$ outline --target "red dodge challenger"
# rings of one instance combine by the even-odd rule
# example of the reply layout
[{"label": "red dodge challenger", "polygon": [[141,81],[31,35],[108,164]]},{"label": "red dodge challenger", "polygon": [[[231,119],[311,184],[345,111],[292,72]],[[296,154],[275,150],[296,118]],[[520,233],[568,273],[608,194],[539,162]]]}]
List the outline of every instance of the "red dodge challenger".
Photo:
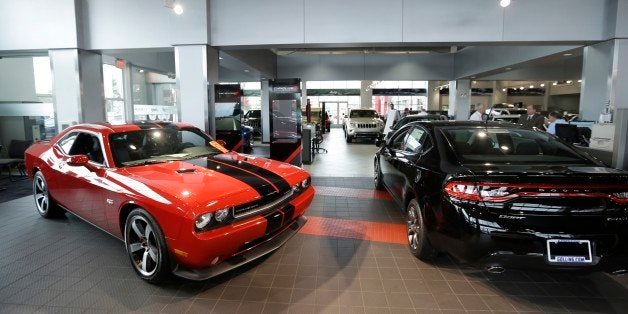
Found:
[{"label": "red dodge challenger", "polygon": [[309,173],[299,168],[285,163],[230,152],[196,127],[184,124],[140,123],[126,125],[87,124],[70,127],[49,141],[36,143],[27,150],[25,158],[27,170],[32,180],[37,211],[46,219],[63,215],[66,210],[125,242],[128,255],[138,275],[149,282],[160,282],[171,272],[178,276],[194,280],[203,280],[225,272],[258,258],[278,248],[299,230],[307,220],[304,213],[312,201],[314,194]]}]

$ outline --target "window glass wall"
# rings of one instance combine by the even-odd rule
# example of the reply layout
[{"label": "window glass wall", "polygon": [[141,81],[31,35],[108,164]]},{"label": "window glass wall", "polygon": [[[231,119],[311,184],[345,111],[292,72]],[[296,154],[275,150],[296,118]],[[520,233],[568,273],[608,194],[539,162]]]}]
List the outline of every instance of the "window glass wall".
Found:
[{"label": "window glass wall", "polygon": [[[395,105],[395,109],[403,111],[407,109],[411,111],[419,111],[423,109],[427,110],[427,93],[428,81],[373,81],[369,88],[374,89],[374,94],[372,98],[372,103],[375,108],[381,115],[385,115],[387,112],[391,103]],[[375,92],[377,90],[386,90],[386,94],[382,95]]]},{"label": "window glass wall", "polygon": [[107,64],[103,64],[103,79],[106,113],[106,117],[107,121],[113,124],[120,124],[125,122],[124,90],[123,70],[113,65]]},{"label": "window glass wall", "polygon": [[135,120],[156,121],[178,122],[178,103],[176,91],[176,82],[172,77],[132,65],[131,70],[133,115]]}]

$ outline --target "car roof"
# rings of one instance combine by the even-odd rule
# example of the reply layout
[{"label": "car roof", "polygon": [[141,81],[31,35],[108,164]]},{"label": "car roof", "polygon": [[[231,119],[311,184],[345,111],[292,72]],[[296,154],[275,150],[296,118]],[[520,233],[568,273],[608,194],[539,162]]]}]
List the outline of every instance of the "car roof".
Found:
[{"label": "car roof", "polygon": [[89,130],[97,132],[110,133],[119,133],[132,131],[136,131],[144,129],[178,128],[176,129],[185,128],[193,128],[194,126],[189,124],[181,123],[177,123],[157,121],[133,121],[135,122],[124,124],[113,124],[106,122],[92,123],[88,123],[75,125],[69,128],[70,130],[76,129],[80,129]]},{"label": "car roof", "polygon": [[508,122],[496,121],[464,121],[442,120],[435,120],[431,121],[415,121],[408,124],[420,124],[426,126],[436,127],[443,128],[468,127],[501,127],[523,129],[529,129],[521,125]]}]

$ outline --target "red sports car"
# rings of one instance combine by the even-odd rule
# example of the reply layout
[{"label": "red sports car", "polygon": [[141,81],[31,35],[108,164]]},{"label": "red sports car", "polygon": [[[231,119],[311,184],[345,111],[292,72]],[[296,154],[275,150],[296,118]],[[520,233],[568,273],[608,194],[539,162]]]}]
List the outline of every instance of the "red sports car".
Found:
[{"label": "red sports car", "polygon": [[228,151],[199,129],[190,125],[165,123],[137,123],[124,125],[94,124],[76,125],[65,130],[48,142],[38,142],[27,149],[25,159],[28,173],[32,180],[37,210],[45,219],[63,215],[66,210],[124,241],[131,261],[137,274],[148,282],[159,282],[171,272],[178,276],[194,280],[203,280],[225,272],[258,258],[278,248],[299,230],[307,220],[304,213],[312,201],[314,194],[309,173],[289,164]]}]

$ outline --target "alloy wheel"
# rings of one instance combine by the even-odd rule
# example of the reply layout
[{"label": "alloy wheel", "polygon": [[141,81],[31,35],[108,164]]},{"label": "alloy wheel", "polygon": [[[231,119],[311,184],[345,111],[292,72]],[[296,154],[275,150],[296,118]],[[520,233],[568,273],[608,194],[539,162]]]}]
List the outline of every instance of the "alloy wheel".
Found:
[{"label": "alloy wheel", "polygon": [[407,218],[407,229],[408,243],[412,250],[417,250],[419,247],[419,238],[421,230],[421,221],[420,214],[417,209],[415,205],[410,205],[408,209]]},{"label": "alloy wheel", "polygon": [[132,259],[135,268],[144,276],[150,276],[154,274],[158,267],[158,263],[160,254],[159,246],[153,229],[146,219],[140,216],[134,216],[130,222],[131,230],[127,231],[127,249]]},{"label": "alloy wheel", "polygon": [[50,204],[47,184],[42,176],[38,175],[35,178],[33,185],[35,202],[36,202],[37,209],[41,214],[45,214],[48,212]]}]

